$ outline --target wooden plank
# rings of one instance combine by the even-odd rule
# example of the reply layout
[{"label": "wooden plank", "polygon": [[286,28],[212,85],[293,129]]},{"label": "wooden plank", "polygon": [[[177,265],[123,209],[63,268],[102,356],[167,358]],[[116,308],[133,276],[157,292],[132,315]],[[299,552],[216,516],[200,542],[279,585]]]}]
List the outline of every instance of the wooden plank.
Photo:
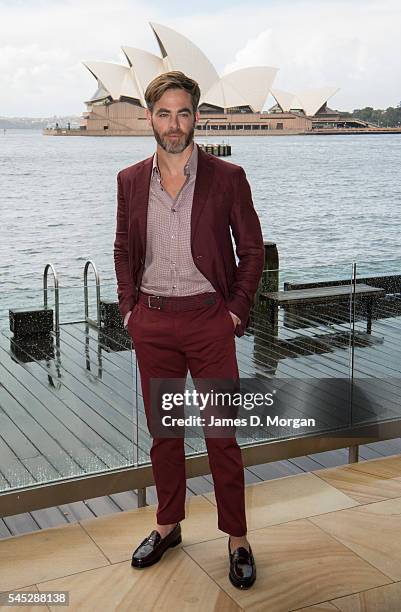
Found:
[{"label": "wooden plank", "polygon": [[132,491],[127,491],[119,493],[116,494],[112,494],[109,496],[118,507],[122,511],[130,510],[138,507],[137,502],[138,502],[137,495]]},{"label": "wooden plank", "polygon": [[10,486],[9,482],[7,481],[1,473],[1,470],[0,472],[0,492],[7,490]]},{"label": "wooden plank", "polygon": [[[69,362],[75,366],[73,372],[80,371],[80,380],[83,373],[86,377],[81,379],[87,384],[101,382],[102,388],[102,396],[113,405],[118,396],[118,407],[125,416],[130,416],[134,387],[134,373],[131,368],[127,371],[122,365],[129,360],[120,357],[120,364],[113,361],[107,351],[101,349],[101,378],[98,370],[99,350],[101,346],[95,338],[89,338],[88,346],[84,346],[89,337],[83,330],[79,330],[76,325],[72,326],[61,326],[61,337],[63,352],[63,368],[67,369],[64,359],[68,358]],[[87,359],[92,371],[87,370]]]},{"label": "wooden plank", "polygon": [[[335,377],[336,374],[348,372],[349,365],[348,361],[344,355],[336,354],[336,358],[328,363],[328,359],[323,359],[318,355],[313,354],[302,356],[294,351],[292,355],[287,354],[291,351],[291,344],[288,343],[286,353],[283,347],[279,344],[270,348],[260,348],[254,345],[254,355],[249,355],[242,351],[237,350],[237,358],[240,375],[244,377],[251,377],[257,372],[268,378],[275,376],[299,378],[311,377],[309,378]],[[312,357],[314,358],[312,363],[310,362]],[[276,362],[276,368],[272,365]]]},{"label": "wooden plank", "polygon": [[384,456],[380,453],[376,450],[369,447],[365,445],[361,445],[359,448],[359,457],[361,461],[366,460],[374,459]]},{"label": "wooden plank", "polygon": [[59,506],[61,512],[69,523],[71,523],[89,518],[94,518],[95,514],[91,510],[83,501],[78,502],[74,502],[70,504],[66,504]]},{"label": "wooden plank", "polygon": [[326,468],[340,466],[348,463],[348,450],[344,448],[344,449],[333,450],[331,451],[326,451],[309,455],[308,456],[313,459]]},{"label": "wooden plank", "polygon": [[[82,353],[83,338],[86,338],[88,333],[95,346],[98,346],[97,331],[91,326],[88,331],[82,326],[81,330],[76,323],[74,326],[68,326],[66,332],[69,348],[75,348]],[[151,442],[147,427],[141,391],[139,388],[138,394],[137,419],[139,427],[140,446],[146,448],[149,453]],[[108,374],[105,367],[102,372],[102,383],[107,385],[113,394],[113,400],[115,401],[116,386],[118,383],[117,376],[107,379]],[[126,377],[119,380],[123,383],[121,390],[124,395],[130,410],[131,410],[134,389],[127,386]],[[187,439],[185,442],[186,451],[190,452],[194,450],[193,444]],[[97,358],[97,349],[91,348],[89,343],[89,353]],[[109,357],[110,353],[106,353],[106,357],[103,360],[104,364],[110,365]],[[122,358],[121,362],[127,362],[127,358]],[[134,373],[130,367],[130,378]],[[117,367],[113,364],[114,369]],[[141,438],[144,434],[145,438]]]},{"label": "wooden plank", "polygon": [[190,490],[193,495],[202,495],[214,491],[213,483],[201,476],[196,477],[187,478],[187,489]]},{"label": "wooden plank", "polygon": [[[102,378],[94,380],[97,389],[101,383],[101,395],[95,406],[101,407],[107,401],[109,406],[104,410],[108,416],[112,415],[116,410],[125,417],[129,418],[129,425],[137,436],[139,446],[149,451],[151,443],[146,420],[141,389],[138,390],[138,406],[134,406],[135,392],[135,386],[132,368],[128,376],[126,371],[123,377],[114,375],[110,376],[106,369],[111,365],[116,373],[120,370],[115,364],[105,357],[103,363]],[[74,325],[68,327],[68,336],[69,350],[75,350],[77,355],[81,356],[84,338],[83,332]],[[68,366],[69,372],[77,379],[81,379],[88,385],[87,372],[81,367]],[[127,426],[126,422],[120,426],[113,424],[123,433],[127,433]],[[95,348],[88,351],[97,356]],[[76,364],[76,355],[71,354],[71,357]],[[90,328],[92,334],[96,334],[96,330]],[[128,386],[127,380],[131,381],[131,387]],[[193,449],[190,444],[188,450]],[[92,341],[97,342],[94,336]],[[127,361],[125,358],[120,361]],[[64,366],[66,361],[64,356]]]},{"label": "wooden plank", "polygon": [[289,462],[298,467],[301,471],[306,472],[310,472],[323,467],[321,463],[320,463],[310,456],[302,456],[298,457],[289,458]]},{"label": "wooden plank", "polygon": [[[56,415],[35,396],[36,390],[36,381],[22,368],[19,372],[19,381],[11,377],[9,373],[0,362],[0,373],[11,391],[6,395],[6,390],[0,387],[0,403],[3,409],[16,424],[35,444],[40,451],[62,476],[72,476],[83,472],[88,461],[92,461],[96,466],[96,456],[84,446],[80,440],[67,428],[62,419]],[[98,461],[97,464],[100,470],[106,467],[106,463]]]},{"label": "wooden plank", "polygon": [[101,393],[96,392],[88,386],[90,384],[87,377],[84,385],[80,377],[85,370],[74,366],[65,354],[61,350],[62,367],[62,379],[59,380],[53,364],[46,368],[38,363],[24,364],[25,369],[31,372],[37,372],[38,368],[46,370],[48,376],[53,374],[54,378],[61,383],[60,389],[50,387],[46,388],[42,383],[42,389],[47,392],[47,402],[51,401],[52,406],[61,408],[63,404],[68,407],[68,415],[71,422],[71,430],[83,432],[87,447],[94,449],[109,461],[115,461],[110,465],[118,465],[127,458],[126,449],[127,445],[130,441],[126,434],[130,422],[128,418],[118,414],[109,403],[103,400]]},{"label": "wooden plank", "polygon": [[[139,372],[138,375],[138,392],[137,396],[138,404],[134,406],[135,390],[135,380],[133,376],[134,372],[130,368],[130,377],[132,381],[131,389],[127,384],[127,377],[119,378],[117,376],[109,377],[105,366],[102,371],[102,376],[101,383],[107,386],[107,390],[102,387],[102,398],[110,402],[111,409],[122,406],[125,413],[134,421],[133,428],[135,432],[135,437],[139,447],[145,450],[148,457],[151,444],[151,439],[148,430],[140,384]],[[81,354],[83,342],[87,335],[86,328],[79,329],[75,323],[74,326],[68,326],[66,333],[70,349],[75,349]],[[96,330],[91,326],[88,332],[96,347],[98,345],[97,334]],[[187,438],[184,443],[188,453],[194,450],[193,444]],[[97,351],[93,348],[88,351],[97,358]],[[102,360],[104,364],[110,365],[110,361],[107,357]],[[118,371],[118,367],[113,363],[114,371]],[[116,389],[118,389],[118,402],[116,402]],[[79,376],[81,372],[74,372],[75,375]],[[121,361],[125,362],[128,360],[122,357]]]},{"label": "wooden plank", "polygon": [[260,481],[265,481],[287,476],[298,474],[304,471],[300,467],[285,460],[278,461],[252,466],[248,466],[248,469],[257,476]]},{"label": "wooden plank", "polygon": [[[401,287],[401,275],[383,275],[378,276],[362,277],[358,275],[356,280],[357,284],[361,283],[371,286],[380,287],[386,290],[387,293],[392,293],[397,292]],[[286,290],[307,289],[314,287],[345,285],[350,285],[351,281],[351,277],[346,279],[340,280],[308,282],[304,283],[287,282],[283,283]]]},{"label": "wooden plank", "polygon": [[[100,406],[105,406],[104,410],[110,419],[109,415],[113,415],[115,411],[115,407],[109,403],[108,406],[99,393],[94,398],[94,403],[97,409]],[[140,437],[143,437],[140,441],[141,447],[146,450],[147,460],[149,459],[150,437],[148,431],[139,430]],[[130,450],[132,446],[131,440],[126,438],[125,447],[126,445]],[[126,435],[127,428],[126,424],[123,425],[119,429],[124,431],[124,435]],[[144,422],[145,422],[144,410],[138,412],[141,416]],[[85,376],[85,372],[81,368],[81,371],[77,371],[76,373]],[[192,445],[186,443],[187,449],[192,450]],[[63,354],[63,363],[68,363],[68,361]],[[68,404],[74,404],[71,400]],[[130,412],[132,412],[132,408],[130,405]],[[64,386],[67,384],[63,381]],[[76,402],[76,397],[73,398]],[[74,384],[76,384],[75,379],[74,380]],[[65,402],[67,405],[67,398]],[[63,419],[67,422],[69,420]],[[97,381],[97,382],[99,386],[99,381]],[[60,400],[60,397],[56,398]]]},{"label": "wooden plank", "polygon": [[[131,439],[137,435],[137,444],[145,451],[148,457],[151,444],[151,439],[148,432],[142,395],[139,390],[137,408],[133,409],[134,389],[113,377],[108,376],[107,369],[103,367],[101,380],[96,377],[90,378],[84,368],[76,362],[76,355],[82,356],[84,343],[74,342],[70,334],[68,350],[64,341],[63,346],[63,372],[66,371],[74,381],[74,391],[80,381],[86,387],[80,391],[80,396],[93,406],[96,411],[107,419],[119,431],[125,436],[129,428],[133,433],[129,440],[129,448],[131,448]],[[194,450],[193,445],[186,440],[185,444],[188,452]],[[111,363],[104,360],[105,365]],[[128,425],[123,419],[128,419]],[[134,413],[135,418],[131,418]]]},{"label": "wooden plank", "polygon": [[61,478],[60,474],[50,463],[46,458],[41,455],[39,456],[27,459],[23,459],[22,462],[33,476],[37,482],[47,482],[53,480],[57,480]]},{"label": "wooden plank", "polygon": [[84,345],[87,345],[91,359],[95,364],[97,359],[95,353],[99,352],[108,365],[107,369],[112,375],[121,380],[126,385],[135,390],[135,380],[136,358],[134,350],[127,351],[125,347],[120,347],[125,350],[118,350],[119,346],[114,336],[110,336],[109,340],[113,347],[117,343],[117,348],[111,348],[103,342],[108,339],[108,334],[102,331],[100,338],[96,329],[91,326],[88,330],[80,324],[70,325],[66,324],[61,327],[64,338],[64,340],[70,344],[72,348]]},{"label": "wooden plank", "polygon": [[96,516],[101,516],[114,513],[121,511],[119,507],[108,495],[103,497],[92,498],[87,500],[83,500],[85,504],[92,512]]},{"label": "wooden plank", "polygon": [[40,528],[33,518],[29,513],[23,513],[12,516],[4,517],[3,520],[8,529],[12,535],[17,535],[31,532],[40,530]]},{"label": "wooden plank", "polygon": [[378,452],[383,453],[384,456],[401,453],[401,438],[393,438],[395,439],[374,442],[374,443],[367,444],[368,447]]},{"label": "wooden plank", "polygon": [[0,467],[2,475],[12,488],[27,486],[35,483],[35,479],[2,438],[0,436],[0,454],[1,460]]},{"label": "wooden plank", "polygon": [[39,525],[40,529],[45,529],[62,525],[68,523],[65,517],[58,507],[52,507],[50,508],[37,510],[30,512],[31,515],[37,524]]},{"label": "wooden plank", "polygon": [[353,287],[344,285],[340,285],[332,287],[324,287],[286,291],[270,292],[261,294],[263,298],[277,303],[281,305],[287,304],[304,303],[325,301],[329,298],[332,300],[345,299],[356,293],[359,296],[374,297],[385,296],[385,290],[360,283]]},{"label": "wooden plank", "polygon": [[253,472],[247,467],[245,467],[244,470],[244,477],[245,483],[246,485],[250,484],[254,484],[263,480],[257,475]]},{"label": "wooden plank", "polygon": [[[99,469],[123,464],[123,456],[87,424],[94,412],[75,395],[71,393],[62,399],[38,382],[35,378],[26,368],[13,364],[8,358],[7,367],[11,376],[7,376],[6,383],[8,388],[12,393],[27,410],[32,410],[32,406],[35,405],[35,415],[39,409],[41,423],[46,424],[46,431],[50,431],[52,425],[52,435],[62,442],[67,438],[70,442],[75,441],[75,451],[72,456],[76,462],[82,461],[82,465],[91,465],[91,469]],[[0,350],[0,370],[5,363],[4,352]],[[18,382],[14,375],[17,368]],[[6,408],[3,404],[3,410],[8,412]],[[59,435],[63,429],[63,435]],[[111,435],[114,430],[110,429]]]},{"label": "wooden plank", "polygon": [[8,537],[10,537],[11,533],[4,522],[4,520],[2,519],[0,519],[0,539]]},{"label": "wooden plank", "polygon": [[[327,416],[329,416],[327,412],[325,413],[324,409],[322,409],[322,417]],[[349,374],[348,368],[348,364],[347,363],[347,368],[345,372],[347,379]],[[295,397],[294,404],[294,408],[298,407],[297,406],[297,401],[298,401]],[[310,383],[313,384],[313,383],[315,379],[314,377],[311,377]],[[330,377],[331,379],[332,375],[332,372],[328,371],[327,373]],[[316,380],[316,384],[318,387],[319,383],[319,381],[317,378]],[[241,369],[243,369],[243,361],[241,361]],[[289,382],[293,381],[294,383],[294,379],[289,378]],[[314,366],[314,371],[316,374],[316,366]],[[280,382],[282,382],[282,379],[280,379]],[[323,420],[322,423],[323,425]]]},{"label": "wooden plank", "polygon": [[[15,424],[3,410],[0,403],[0,431],[3,438],[12,446],[13,452],[17,455],[20,460],[26,459],[38,456],[39,452],[37,448],[34,446],[29,438],[21,432]],[[4,393],[1,399],[4,401]]]},{"label": "wooden plank", "polygon": [[[85,422],[93,426],[100,435],[111,443],[128,461],[132,460],[132,441],[126,433],[137,427],[133,422],[133,414],[141,415],[140,411],[134,411],[132,407],[132,398],[125,402],[126,410],[124,415],[119,409],[123,400],[120,396],[116,398],[115,383],[113,389],[106,389],[103,385],[103,380],[93,377],[92,381],[88,376],[88,372],[81,365],[77,365],[68,350],[62,352],[63,374],[69,374],[64,378],[62,387],[58,392],[59,398],[72,407],[76,404],[83,406],[79,413],[83,412],[86,416]],[[141,420],[138,426],[139,443],[142,447],[149,448],[149,434],[147,430],[145,415],[143,410]],[[124,465],[127,461],[121,461],[113,465]],[[82,351],[78,354],[82,357]]]},{"label": "wooden plank", "polygon": [[[348,374],[348,369],[347,372]],[[347,365],[348,367],[348,364]]]}]

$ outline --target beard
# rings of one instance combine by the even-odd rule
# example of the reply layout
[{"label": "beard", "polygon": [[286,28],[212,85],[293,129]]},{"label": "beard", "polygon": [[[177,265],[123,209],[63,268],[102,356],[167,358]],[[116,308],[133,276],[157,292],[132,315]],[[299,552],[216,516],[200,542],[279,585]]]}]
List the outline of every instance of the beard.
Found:
[{"label": "beard", "polygon": [[[163,133],[158,132],[154,126],[152,121],[152,127],[155,138],[157,143],[168,153],[177,154],[183,152],[188,145],[192,142],[194,134],[195,122],[188,133],[179,130],[171,130],[167,132]],[[172,139],[168,137],[174,134],[179,137]]]}]

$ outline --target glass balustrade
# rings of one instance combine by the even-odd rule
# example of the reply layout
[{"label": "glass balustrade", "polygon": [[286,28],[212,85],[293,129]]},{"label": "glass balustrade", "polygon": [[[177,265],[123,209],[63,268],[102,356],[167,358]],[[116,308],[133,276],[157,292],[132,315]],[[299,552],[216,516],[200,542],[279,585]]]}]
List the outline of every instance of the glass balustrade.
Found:
[{"label": "glass balustrade", "polygon": [[[398,436],[397,423],[400,417],[401,365],[401,260],[353,262],[298,268],[283,268],[265,271],[260,291],[251,311],[250,324],[244,336],[235,337],[242,399],[246,394],[275,393],[273,404],[239,409],[239,416],[262,416],[259,426],[253,426],[249,421],[236,427],[237,440],[245,447],[309,436],[333,436],[348,432],[350,446],[357,427],[371,425],[371,435],[381,437],[383,423],[394,423],[394,435]],[[97,300],[94,276],[88,275],[88,318],[85,322],[84,284],[59,285],[59,332],[13,333],[10,329],[9,310],[33,312],[44,307],[43,285],[33,288],[18,286],[0,295],[0,493],[130,468],[149,465],[152,440],[147,428],[138,365],[129,333],[123,329],[116,303],[116,283],[112,280],[100,283],[101,326],[97,326]],[[207,451],[201,424],[185,427],[185,453],[189,459]],[[54,312],[55,296],[52,279],[49,275],[46,307]],[[191,393],[198,385],[188,374],[185,388]],[[193,405],[187,414],[197,414]]]}]

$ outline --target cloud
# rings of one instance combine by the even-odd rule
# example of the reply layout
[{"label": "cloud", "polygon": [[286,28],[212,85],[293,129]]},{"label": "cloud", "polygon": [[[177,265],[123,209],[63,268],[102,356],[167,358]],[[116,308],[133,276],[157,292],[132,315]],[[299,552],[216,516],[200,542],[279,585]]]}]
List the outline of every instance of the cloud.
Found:
[{"label": "cloud", "polygon": [[[363,2],[303,2],[272,5],[266,10],[267,28],[248,38],[243,46],[233,54],[233,59],[222,69],[226,72],[254,64],[267,64],[276,66],[280,70],[273,86],[282,89],[294,90],[325,86],[339,86],[341,91],[333,98],[333,106],[347,110],[360,106],[371,105],[385,107],[397,104],[401,98],[399,84],[394,76],[401,73],[401,55],[399,51],[399,25],[401,18],[401,6],[398,0],[390,0],[379,3],[375,0]],[[259,18],[256,23],[264,23]]]},{"label": "cloud", "polygon": [[0,0],[0,83],[1,99],[0,114],[4,116],[47,116],[55,114],[81,114],[84,109],[83,101],[89,98],[97,86],[93,78],[82,65],[82,60],[93,59],[120,62],[120,46],[124,44],[136,44],[155,52],[158,48],[145,28],[149,10],[137,2],[133,3],[126,0],[115,0],[111,3],[103,3],[92,0],[34,0],[9,4]]},{"label": "cloud", "polygon": [[195,7],[191,13],[181,11],[177,2],[172,8],[158,0],[114,0],[111,4],[94,0],[22,0],[11,3],[0,0],[0,89],[2,93],[0,114],[40,116],[74,113],[79,114],[85,109],[83,101],[89,98],[97,86],[94,80],[81,64],[83,60],[101,60],[121,62],[120,45],[136,46],[158,54],[158,48],[147,22],[157,21],[176,29],[186,35],[206,53],[221,74],[245,66],[266,64],[280,68],[273,87],[290,91],[329,85],[340,87],[340,92],[329,102],[332,107],[347,110],[367,105],[385,108],[398,103],[401,98],[397,77],[401,72],[398,25],[401,20],[401,6],[398,0],[355,0],[351,3],[344,0],[277,0],[233,4],[223,0],[212,9],[212,3]]}]

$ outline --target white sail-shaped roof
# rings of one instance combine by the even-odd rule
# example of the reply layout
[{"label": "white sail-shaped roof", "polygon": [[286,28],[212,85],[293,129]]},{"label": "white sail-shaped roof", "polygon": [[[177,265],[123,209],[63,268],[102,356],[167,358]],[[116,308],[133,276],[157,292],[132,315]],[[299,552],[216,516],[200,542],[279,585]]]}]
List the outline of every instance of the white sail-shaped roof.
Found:
[{"label": "white sail-shaped roof", "polygon": [[248,104],[247,100],[239,91],[235,90],[229,82],[224,82],[223,79],[219,79],[205,94],[201,96],[200,103],[204,103],[223,108],[238,106],[245,106]]},{"label": "white sail-shaped roof", "polygon": [[202,51],[193,43],[187,38],[168,27],[154,23],[150,23],[159,45],[162,56],[166,58],[170,70],[179,70],[197,81],[202,92],[210,89],[214,83],[219,80],[219,75],[210,61]]},{"label": "white sail-shaped roof", "polygon": [[[225,89],[229,86],[246,100],[244,104],[250,106],[254,112],[261,112],[272,84],[278,70],[275,68],[263,66],[256,66],[237,70],[220,77]],[[234,104],[229,95],[227,98],[228,103],[227,107],[239,106],[239,104]]]},{"label": "white sail-shaped roof", "polygon": [[104,88],[102,84],[98,80],[98,88],[96,91],[92,96],[89,101],[91,102],[96,101],[104,100],[104,99],[109,97],[110,93]]},{"label": "white sail-shaped roof", "polygon": [[307,116],[314,116],[320,109],[339,89],[334,87],[326,87],[324,88],[312,89],[294,93],[287,92],[282,90],[275,89],[271,89],[272,94],[283,111],[287,112],[293,109],[303,110]]},{"label": "white sail-shaped roof", "polygon": [[261,111],[277,72],[276,68],[261,66],[245,68],[226,74],[220,77],[212,64],[203,52],[186,37],[163,25],[150,23],[160,48],[161,57],[136,48],[126,46],[122,48],[130,66],[126,66],[105,62],[84,62],[84,64],[98,80],[98,84],[115,100],[119,100],[122,96],[138,100],[145,107],[144,93],[149,82],[162,73],[172,70],[180,70],[198,82],[201,90],[201,102],[223,108],[248,106],[255,112]]},{"label": "white sail-shaped roof", "polygon": [[[295,93],[271,88],[278,69],[265,66],[256,66],[237,70],[220,77],[212,64],[203,52],[186,37],[163,25],[150,23],[160,48],[161,57],[136,48],[124,46],[122,49],[128,61],[129,66],[107,62],[84,62],[84,64],[96,78],[104,96],[110,95],[114,101],[124,97],[139,100],[145,106],[144,93],[149,82],[159,75],[170,70],[180,70],[197,81],[201,90],[201,102],[223,108],[249,106],[253,112],[261,112],[270,90],[283,111],[287,112],[293,109],[303,110],[307,116],[314,116],[326,102],[337,92],[339,88],[331,87],[305,90]],[[98,90],[96,98],[100,95]]]},{"label": "white sail-shaped roof", "polygon": [[275,99],[281,108],[283,112],[288,112],[291,108],[295,108],[294,106],[295,96],[294,94],[286,91],[275,89],[271,89],[271,92]]},{"label": "white sail-shaped roof", "polygon": [[139,99],[141,95],[134,78],[132,69],[126,66],[121,65],[108,62],[101,62],[92,61],[88,62],[82,62],[100,83],[110,94],[113,100],[119,100],[121,96]]},{"label": "white sail-shaped roof", "polygon": [[316,114],[320,109],[339,89],[335,87],[323,87],[325,88],[313,89],[307,90],[299,92],[296,95],[300,101],[303,109],[306,115],[312,116]]},{"label": "white sail-shaped roof", "polygon": [[128,60],[136,78],[137,84],[141,94],[141,101],[144,106],[145,104],[144,93],[149,82],[153,80],[158,75],[166,71],[165,63],[162,58],[146,51],[131,47],[123,46],[122,49]]}]

